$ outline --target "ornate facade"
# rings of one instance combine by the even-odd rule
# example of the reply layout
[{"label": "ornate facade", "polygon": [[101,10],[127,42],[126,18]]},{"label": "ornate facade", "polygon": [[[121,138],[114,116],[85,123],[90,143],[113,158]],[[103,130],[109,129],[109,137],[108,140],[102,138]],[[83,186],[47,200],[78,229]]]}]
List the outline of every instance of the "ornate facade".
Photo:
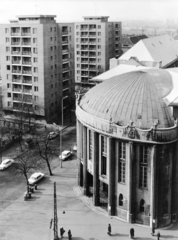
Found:
[{"label": "ornate facade", "polygon": [[115,215],[122,219],[132,223],[138,223],[146,225],[158,227],[165,226],[177,220],[178,209],[178,205],[176,201],[178,194],[178,126],[176,116],[173,117],[173,108],[177,110],[177,105],[168,103],[173,96],[169,94],[175,93],[175,80],[172,79],[171,74],[163,70],[144,70],[142,71],[136,71],[111,78],[91,89],[83,96],[78,96],[76,113],[77,117],[77,151],[79,162],[78,183],[83,189],[83,194],[87,196],[93,196],[93,205],[104,207],[107,209],[109,215]]}]

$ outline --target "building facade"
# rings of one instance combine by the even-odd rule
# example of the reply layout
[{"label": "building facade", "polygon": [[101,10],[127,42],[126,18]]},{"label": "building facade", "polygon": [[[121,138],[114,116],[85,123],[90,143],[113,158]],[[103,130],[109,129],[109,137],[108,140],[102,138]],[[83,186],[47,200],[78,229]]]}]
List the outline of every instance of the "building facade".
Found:
[{"label": "building facade", "polygon": [[157,70],[150,69],[136,71],[112,77],[89,90],[84,96],[78,96],[76,113],[77,117],[77,155],[79,163],[78,176],[78,184],[83,190],[84,195],[93,197],[93,204],[96,206],[106,207],[109,215],[115,215],[124,220],[133,223],[137,223],[156,227],[163,227],[173,222],[177,221],[178,207],[177,201],[178,193],[178,125],[177,121],[178,115],[178,102],[177,104],[178,94],[176,91],[178,84],[176,78],[173,79],[171,74],[165,70]]},{"label": "building facade", "polygon": [[0,44],[1,58],[2,92],[3,90],[3,109],[6,114],[22,111],[27,111],[32,112],[40,119],[44,119],[48,122],[55,121],[61,115],[61,111],[66,111],[71,102],[74,97],[74,51],[73,44],[74,40],[73,27],[73,23],[56,23],[54,15],[38,15],[34,16],[18,16],[18,20],[14,20],[10,21],[10,24],[1,24],[0,28],[1,36]]},{"label": "building facade", "polygon": [[75,83],[86,83],[90,79],[109,69],[109,59],[115,57],[120,56],[121,52],[121,35],[122,33],[121,22],[108,22],[108,17],[105,16],[101,17],[84,17],[84,21],[82,22],[75,23]]}]

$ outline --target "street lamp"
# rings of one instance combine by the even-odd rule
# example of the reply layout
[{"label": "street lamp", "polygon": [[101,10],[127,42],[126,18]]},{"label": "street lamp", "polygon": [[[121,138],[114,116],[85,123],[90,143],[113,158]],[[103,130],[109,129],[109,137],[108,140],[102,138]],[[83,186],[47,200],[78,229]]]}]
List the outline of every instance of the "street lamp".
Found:
[{"label": "street lamp", "polygon": [[60,133],[60,148],[61,156],[60,154],[61,158],[61,169],[62,167],[62,137],[63,123],[63,100],[67,98],[68,98],[68,96],[64,96],[63,98],[62,96],[61,102],[61,106],[62,110],[61,108],[62,113],[61,117],[62,115],[62,119],[61,123],[62,127]]}]

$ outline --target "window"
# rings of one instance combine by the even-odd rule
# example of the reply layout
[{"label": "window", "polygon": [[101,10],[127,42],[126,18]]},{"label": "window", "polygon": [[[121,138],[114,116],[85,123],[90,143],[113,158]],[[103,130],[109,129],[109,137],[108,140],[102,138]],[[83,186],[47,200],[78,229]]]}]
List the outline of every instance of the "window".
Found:
[{"label": "window", "polygon": [[38,68],[36,67],[34,67],[34,73],[38,73]]},{"label": "window", "polygon": [[71,36],[69,36],[69,41],[71,41]]},{"label": "window", "polygon": [[77,51],[77,55],[80,55],[80,51]]},{"label": "window", "polygon": [[5,28],[5,33],[9,33],[9,28]]},{"label": "window", "polygon": [[79,38],[76,38],[76,42],[79,42]]},{"label": "window", "polygon": [[98,25],[98,29],[101,29],[101,25]]},{"label": "window", "polygon": [[11,93],[7,93],[7,97],[11,97]]},{"label": "window", "polygon": [[53,60],[53,56],[51,56],[51,60]]},{"label": "window", "polygon": [[57,87],[57,83],[55,83],[55,87]]},{"label": "window", "polygon": [[51,45],[51,50],[52,52],[53,48]]},{"label": "window", "polygon": [[79,25],[76,25],[76,29],[79,29]]},{"label": "window", "polygon": [[6,61],[10,61],[10,56],[6,56]]},{"label": "window", "polygon": [[80,74],[80,70],[77,70],[77,74]]},{"label": "window", "polygon": [[107,173],[107,137],[103,136],[101,136],[101,173],[102,175],[106,175]]},{"label": "window", "polygon": [[6,42],[9,42],[9,38],[6,37]]},{"label": "window", "polygon": [[56,41],[56,37],[54,37],[55,42]]},{"label": "window", "polygon": [[38,53],[37,48],[33,48],[33,53],[37,53],[36,54]]},{"label": "window", "polygon": [[140,180],[139,178],[140,182],[140,187],[143,188],[147,188],[147,171],[148,165],[147,167],[148,161],[148,147],[146,146],[140,146]]},{"label": "window", "polygon": [[77,67],[80,68],[80,64],[77,64]]},{"label": "window", "polygon": [[92,160],[93,144],[92,141],[92,133],[90,129],[89,131],[89,159]]},{"label": "window", "polygon": [[34,77],[34,82],[38,82],[38,77]]},{"label": "window", "polygon": [[123,195],[121,193],[119,196],[119,206],[123,206]]},{"label": "window", "polygon": [[101,45],[98,45],[98,49],[101,49]]},{"label": "window", "polygon": [[119,182],[124,183],[125,183],[125,176],[126,160],[126,143],[122,142],[120,142],[119,145],[119,162],[118,167],[119,165],[119,172],[118,170],[119,176],[118,178]]},{"label": "window", "polygon": [[144,213],[145,207],[145,202],[142,198],[141,200],[140,203],[140,212],[143,213]]},{"label": "window", "polygon": [[80,45],[77,44],[77,48],[80,48]]},{"label": "window", "polygon": [[52,26],[50,29],[50,32],[52,32]]},{"label": "window", "polygon": [[37,42],[37,38],[33,38],[33,43],[36,44]]},{"label": "window", "polygon": [[51,84],[51,88],[53,88],[53,84]]},{"label": "window", "polygon": [[34,100],[37,101],[39,100],[39,97],[38,96],[34,96]]},{"label": "window", "polygon": [[53,97],[53,93],[51,93],[51,97]]},{"label": "window", "polygon": [[101,52],[98,52],[98,56],[101,56]]},{"label": "window", "polygon": [[98,32],[98,36],[101,36],[101,32]]},{"label": "window", "polygon": [[35,64],[35,62],[38,62],[38,58],[36,57],[33,58]]},{"label": "window", "polygon": [[10,47],[6,47],[6,52],[10,52]]},{"label": "window", "polygon": [[8,70],[10,70],[10,65],[7,65],[6,68]]},{"label": "window", "polygon": [[56,32],[56,27],[54,27],[54,31]]},{"label": "window", "polygon": [[11,79],[11,75],[10,74],[6,74],[8,75],[6,76],[9,81]]},{"label": "window", "polygon": [[8,102],[8,107],[11,107],[11,102]]},{"label": "window", "polygon": [[51,80],[53,80],[53,75],[51,75]]},{"label": "window", "polygon": [[7,88],[11,88],[11,84],[9,83],[7,83]]},{"label": "window", "polygon": [[101,59],[99,57],[98,62],[101,62]]},{"label": "window", "polygon": [[54,38],[50,37],[50,41],[54,40],[52,39]]},{"label": "window", "polygon": [[51,66],[51,70],[53,70],[53,66]]},{"label": "window", "polygon": [[36,34],[37,32],[37,28],[33,28],[33,34]]},{"label": "window", "polygon": [[54,103],[51,103],[51,107],[55,106],[54,105]]},{"label": "window", "polygon": [[98,38],[98,42],[101,42],[101,40],[102,39]]},{"label": "window", "polygon": [[38,87],[36,86],[34,86],[34,90],[35,92],[38,91]]}]

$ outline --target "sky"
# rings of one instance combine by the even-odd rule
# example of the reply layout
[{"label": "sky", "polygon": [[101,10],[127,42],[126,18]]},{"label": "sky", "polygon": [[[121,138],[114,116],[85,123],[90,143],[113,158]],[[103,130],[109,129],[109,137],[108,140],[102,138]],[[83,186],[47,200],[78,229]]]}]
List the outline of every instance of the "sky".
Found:
[{"label": "sky", "polygon": [[174,18],[177,22],[178,16],[178,0],[0,0],[0,23],[9,23],[9,20],[16,19],[16,16],[21,15],[51,15],[57,15],[56,22],[66,22],[83,21],[83,16],[109,16],[110,21],[134,20],[138,20],[151,19],[149,20],[159,19],[164,21],[168,18]]}]

